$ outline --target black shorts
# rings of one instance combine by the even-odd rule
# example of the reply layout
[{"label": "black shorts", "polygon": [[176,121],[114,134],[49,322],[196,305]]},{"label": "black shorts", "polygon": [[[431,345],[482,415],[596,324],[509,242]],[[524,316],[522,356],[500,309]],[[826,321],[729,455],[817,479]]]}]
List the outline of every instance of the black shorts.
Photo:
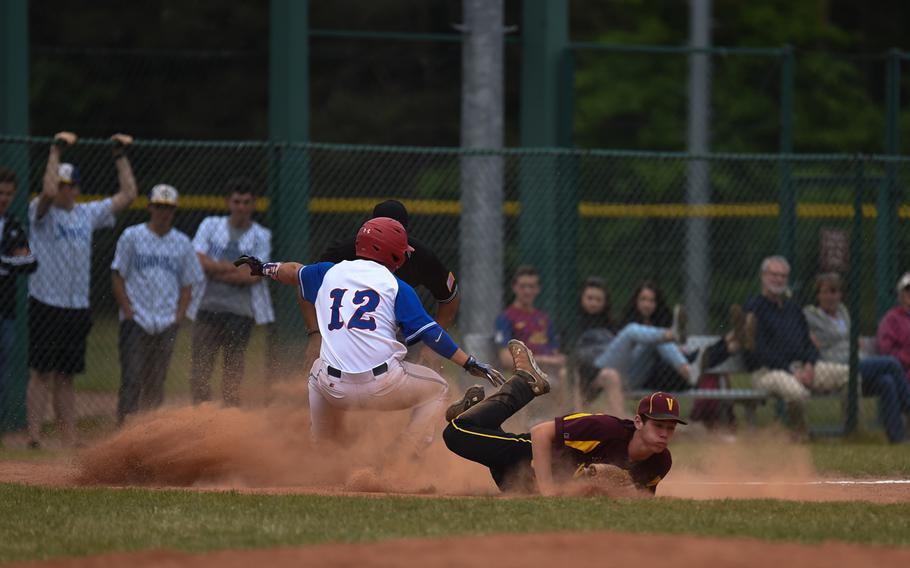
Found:
[{"label": "black shorts", "polygon": [[29,296],[29,367],[39,372],[56,372],[73,375],[84,372],[85,366],[86,340],[92,325],[90,309],[72,309],[49,306]]}]

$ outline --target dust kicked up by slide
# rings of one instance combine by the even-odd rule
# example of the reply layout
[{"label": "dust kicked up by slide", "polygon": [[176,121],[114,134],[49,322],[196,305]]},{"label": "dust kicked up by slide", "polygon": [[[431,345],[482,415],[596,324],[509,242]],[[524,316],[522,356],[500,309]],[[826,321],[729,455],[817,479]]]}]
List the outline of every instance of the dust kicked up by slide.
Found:
[{"label": "dust kicked up by slide", "polygon": [[134,417],[116,433],[81,453],[76,460],[75,483],[82,485],[133,485],[222,488],[294,488],[305,491],[414,493],[425,494],[492,494],[496,491],[486,469],[452,455],[438,439],[419,460],[412,458],[409,447],[396,437],[403,429],[409,413],[349,413],[343,428],[351,442],[343,447],[315,448],[310,444],[309,423],[305,394],[305,385],[285,386],[272,405],[250,409],[226,408],[212,402],[193,407],[166,408]]}]

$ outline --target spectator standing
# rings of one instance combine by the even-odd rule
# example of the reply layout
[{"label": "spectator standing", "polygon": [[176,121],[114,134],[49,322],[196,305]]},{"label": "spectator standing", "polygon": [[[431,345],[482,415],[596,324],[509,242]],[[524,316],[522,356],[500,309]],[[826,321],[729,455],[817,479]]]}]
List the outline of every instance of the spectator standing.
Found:
[{"label": "spectator standing", "polygon": [[790,265],[782,255],[764,258],[760,270],[761,294],[753,297],[743,306],[744,311],[753,315],[754,323],[754,348],[745,352],[746,366],[751,373],[753,386],[782,399],[786,404],[790,424],[794,431],[794,439],[801,440],[807,438],[808,430],[805,406],[813,392],[828,392],[840,389],[846,384],[848,377],[842,366],[819,360],[819,352],[810,337],[808,324],[802,309],[789,298],[789,282]]},{"label": "spectator standing", "polygon": [[184,320],[191,297],[192,286],[202,281],[204,277],[198,258],[188,237],[173,226],[178,197],[178,191],[170,185],[160,184],[153,187],[149,195],[149,222],[128,227],[118,240],[112,266],[112,290],[120,309],[119,351],[121,368],[121,380],[117,411],[118,423],[122,423],[128,414],[159,407],[163,402],[165,380],[179,325]]},{"label": "spectator standing", "polygon": [[[840,365],[843,373],[849,373],[850,337],[851,316],[842,302],[842,281],[838,273],[825,273],[816,277],[817,306],[805,306],[804,311],[813,341],[820,351],[820,360]],[[902,413],[910,413],[910,389],[899,361],[891,356],[871,356],[860,358],[858,369],[861,379],[862,394],[879,396],[879,411],[889,442],[896,443],[906,440],[906,429]]]},{"label": "spectator standing", "polygon": [[211,399],[211,381],[216,353],[220,348],[223,352],[222,396],[226,405],[235,406],[240,405],[240,386],[244,372],[244,358],[254,324],[259,325],[274,322],[274,311],[266,282],[233,264],[233,260],[243,255],[254,256],[264,261],[269,260],[271,253],[271,231],[251,219],[256,206],[256,191],[251,181],[241,178],[229,180],[225,187],[226,205],[230,215],[206,217],[199,226],[192,242],[206,277],[198,292],[193,294],[188,315],[194,322],[192,338],[191,387],[193,403],[197,404]]},{"label": "spectator standing", "polygon": [[137,187],[126,152],[133,138],[122,134],[113,134],[113,156],[120,190],[112,197],[78,204],[75,199],[82,192],[79,169],[71,163],[60,163],[61,148],[75,144],[77,136],[69,131],[55,134],[43,179],[41,193],[30,202],[28,211],[32,234],[31,243],[39,266],[29,279],[29,363],[31,374],[27,394],[29,447],[40,448],[40,431],[48,400],[52,399],[57,420],[61,423],[64,443],[71,445],[77,443],[74,376],[85,371],[86,339],[91,327],[89,295],[92,240],[95,229],[114,226],[116,214],[125,209],[137,196]]},{"label": "spectator standing", "polygon": [[897,298],[897,305],[891,308],[885,315],[879,324],[877,332],[877,349],[880,354],[893,356],[899,361],[905,373],[906,378],[910,382],[910,272],[906,272],[899,280],[896,288]]},{"label": "spectator standing", "polygon": [[18,275],[32,273],[37,267],[37,263],[30,251],[26,233],[16,217],[8,212],[9,207],[13,200],[17,187],[16,173],[6,167],[0,167],[0,408],[6,407],[7,389],[12,379],[9,375],[9,359],[14,339],[14,327],[16,315],[16,281]]}]

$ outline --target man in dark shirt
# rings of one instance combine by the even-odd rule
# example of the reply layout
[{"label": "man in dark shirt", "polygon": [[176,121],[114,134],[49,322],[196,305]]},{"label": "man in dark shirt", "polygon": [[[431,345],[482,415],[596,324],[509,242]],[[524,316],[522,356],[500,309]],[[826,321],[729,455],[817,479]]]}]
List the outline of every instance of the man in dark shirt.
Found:
[{"label": "man in dark shirt", "polygon": [[742,308],[754,322],[754,348],[745,353],[746,366],[752,374],[753,386],[780,398],[787,404],[788,418],[797,438],[805,438],[807,428],[805,406],[812,392],[823,392],[837,390],[846,384],[848,377],[842,366],[818,361],[819,354],[810,337],[808,325],[803,310],[794,302],[788,298],[790,266],[783,256],[771,256],[763,260],[760,271],[761,294],[750,299]]},{"label": "man in dark shirt", "polygon": [[687,424],[679,416],[678,402],[665,393],[657,392],[642,399],[633,421],[602,414],[572,413],[538,424],[528,433],[517,434],[505,432],[501,424],[536,397],[549,391],[547,379],[534,361],[533,355],[521,341],[511,340],[508,347],[514,362],[513,376],[494,394],[484,401],[482,386],[469,387],[463,399],[452,405],[445,416],[449,422],[443,434],[447,447],[460,456],[488,467],[495,482],[501,491],[556,495],[571,491],[571,484],[582,467],[594,464],[610,464],[627,471],[636,488],[654,494],[657,486],[670,470],[672,462],[668,447],[678,423]]},{"label": "man in dark shirt", "polygon": [[10,384],[13,379],[9,374],[8,363],[15,336],[14,321],[16,314],[16,283],[18,275],[32,273],[37,267],[37,261],[30,251],[26,233],[16,217],[7,212],[15,195],[17,184],[15,172],[5,167],[0,167],[0,433],[4,425],[6,417],[1,414],[8,405],[7,398]]},{"label": "man in dark shirt", "polygon": [[[428,246],[409,234],[408,243],[414,250],[405,262],[395,273],[397,277],[414,287],[424,286],[429,290],[438,303],[435,320],[442,328],[449,330],[454,321],[460,302],[457,282],[454,275]],[[298,296],[298,303],[307,326],[309,339],[304,357],[303,368],[308,370],[319,356],[321,344],[314,305]],[[355,251],[355,235],[333,242],[323,253],[317,261],[337,263],[357,258]],[[375,205],[371,218],[385,217],[396,219],[407,231],[408,227],[408,213],[404,205],[396,200],[388,200]],[[427,357],[429,350],[425,349],[420,359],[427,361],[436,361],[435,355]]]}]

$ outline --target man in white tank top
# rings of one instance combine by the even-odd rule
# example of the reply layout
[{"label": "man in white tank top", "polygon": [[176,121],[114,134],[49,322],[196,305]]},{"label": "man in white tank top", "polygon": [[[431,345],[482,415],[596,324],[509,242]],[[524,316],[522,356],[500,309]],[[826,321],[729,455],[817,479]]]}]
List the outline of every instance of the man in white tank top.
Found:
[{"label": "man in white tank top", "polygon": [[447,399],[448,383],[430,368],[403,361],[407,347],[396,339],[399,328],[407,345],[421,341],[442,356],[462,366],[473,375],[486,378],[496,385],[503,384],[502,375],[490,366],[479,362],[460,349],[442,327],[427,314],[413,288],[392,273],[403,264],[411,249],[404,227],[395,219],[379,217],[368,221],[361,227],[356,240],[357,260],[336,263],[323,262],[304,266],[294,262],[263,263],[254,257],[240,257],[235,264],[248,264],[253,275],[267,276],[285,284],[298,286],[302,297],[315,305],[322,342],[320,355],[309,372],[309,393],[312,436],[318,441],[338,437],[343,411],[363,409],[389,411],[412,408],[411,418],[403,436],[418,453],[433,441],[434,433],[433,423],[441,418]]}]

